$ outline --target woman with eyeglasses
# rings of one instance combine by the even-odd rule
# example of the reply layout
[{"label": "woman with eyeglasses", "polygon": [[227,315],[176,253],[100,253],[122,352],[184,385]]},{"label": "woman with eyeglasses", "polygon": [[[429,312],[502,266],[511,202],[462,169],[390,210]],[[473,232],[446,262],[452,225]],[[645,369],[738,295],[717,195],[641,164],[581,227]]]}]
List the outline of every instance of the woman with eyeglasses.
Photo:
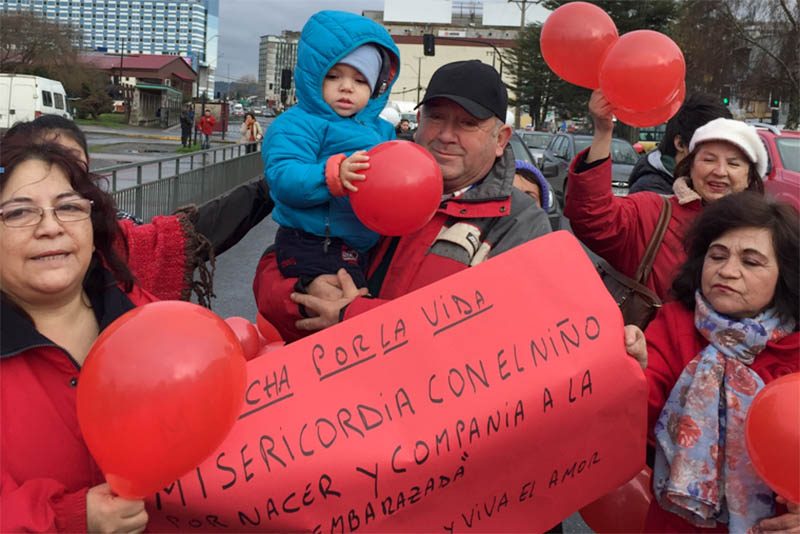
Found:
[{"label": "woman with eyeglasses", "polygon": [[[191,205],[179,208],[174,214],[156,217],[146,224],[131,215],[117,209],[116,215],[124,229],[134,235],[128,242],[128,266],[141,286],[160,299],[168,300],[189,300],[194,292],[199,303],[207,306],[212,295],[213,269],[213,258],[231,248],[268,215],[274,206],[265,180],[257,178],[235,188],[227,194],[197,206]],[[33,121],[17,123],[2,138],[3,147],[16,138],[22,143],[54,142],[69,150],[73,159],[84,165],[90,164],[86,136],[73,121],[56,115],[43,115]]]},{"label": "woman with eyeglasses", "polygon": [[3,171],[0,175],[0,380],[1,443],[0,531],[65,531],[142,532],[148,521],[143,501],[128,501],[113,495],[83,441],[77,421],[76,388],[82,364],[99,332],[124,312],[157,299],[137,284],[127,262],[125,228],[133,227],[132,222],[118,223],[113,200],[69,150],[56,143],[31,144],[21,138],[4,140],[0,160]]}]

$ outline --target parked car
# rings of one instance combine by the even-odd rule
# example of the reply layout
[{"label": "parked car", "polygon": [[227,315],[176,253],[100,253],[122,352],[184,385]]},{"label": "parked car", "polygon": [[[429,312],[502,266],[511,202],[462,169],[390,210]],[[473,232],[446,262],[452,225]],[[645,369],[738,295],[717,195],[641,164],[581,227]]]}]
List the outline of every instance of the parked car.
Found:
[{"label": "parked car", "polygon": [[755,124],[758,133],[767,150],[769,158],[768,169],[764,182],[766,192],[773,197],[791,203],[800,211],[800,132],[796,131],[781,130],[771,125]]},{"label": "parked car", "polygon": [[[509,143],[514,153],[515,159],[522,160],[532,164],[536,165],[532,155],[525,145],[521,137],[515,132],[511,137]],[[553,230],[560,230],[562,211],[558,201],[556,201],[552,186],[552,182],[548,181],[551,185],[548,197],[549,201],[548,217]]]},{"label": "parked car", "polygon": [[[553,138],[544,152],[542,166],[543,173],[554,187],[556,196],[563,207],[565,195],[568,170],[569,166],[576,154],[587,148],[591,145],[592,135],[558,133]],[[627,140],[613,138],[611,148],[612,176],[612,189],[614,194],[620,196],[627,195],[629,189],[628,180],[632,169],[639,157],[631,144]]]},{"label": "parked car", "polygon": [[13,126],[16,122],[31,121],[44,114],[53,114],[71,119],[72,117],[67,108],[68,102],[62,82],[34,75],[12,74],[0,74],[0,129],[4,130]]},{"label": "parked car", "polygon": [[553,136],[552,133],[546,132],[522,130],[518,130],[518,133],[524,142],[534,159],[535,165],[541,169],[543,155],[544,151],[547,147]]}]

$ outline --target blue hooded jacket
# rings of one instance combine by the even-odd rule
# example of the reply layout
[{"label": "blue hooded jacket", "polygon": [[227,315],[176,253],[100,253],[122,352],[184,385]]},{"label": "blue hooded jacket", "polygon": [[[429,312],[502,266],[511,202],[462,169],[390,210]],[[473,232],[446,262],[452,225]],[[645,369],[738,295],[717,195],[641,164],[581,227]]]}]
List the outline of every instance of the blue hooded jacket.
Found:
[{"label": "blue hooded jacket", "polygon": [[[366,150],[395,136],[392,125],[378,116],[388,101],[391,87],[399,71],[399,51],[387,31],[372,20],[350,13],[335,11],[321,11],[312,16],[304,26],[299,42],[295,82],[298,103],[282,114],[269,126],[263,144],[264,171],[275,206],[271,216],[281,226],[299,229],[318,236],[338,237],[357,250],[364,252],[377,243],[378,235],[365,227],[354,215],[348,197],[332,197],[325,180],[325,163],[330,156],[343,153],[348,156],[357,150]],[[384,48],[392,58],[386,90],[377,97],[372,97],[361,111],[351,117],[341,117],[323,100],[322,89],[325,75],[338,61],[357,48],[368,43],[376,44]]]}]

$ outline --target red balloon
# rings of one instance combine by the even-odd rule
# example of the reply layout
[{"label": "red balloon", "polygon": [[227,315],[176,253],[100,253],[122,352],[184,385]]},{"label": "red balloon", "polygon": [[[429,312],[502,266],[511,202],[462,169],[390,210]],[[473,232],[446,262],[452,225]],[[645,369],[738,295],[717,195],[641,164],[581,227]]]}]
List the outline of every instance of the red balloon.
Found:
[{"label": "red balloon", "polygon": [[162,488],[199,464],[221,444],[239,415],[246,381],[246,369],[241,346],[234,333],[222,319],[206,309],[191,303],[179,301],[166,301],[148,304],[125,313],[101,333],[91,348],[81,371],[77,393],[77,414],[82,433],[88,447],[115,493],[128,499],[140,499]]},{"label": "red balloon", "polygon": [[636,127],[646,127],[659,125],[669,120],[680,108],[685,98],[686,91],[685,84],[682,83],[675,96],[666,106],[643,112],[635,112],[620,108],[616,108],[613,110],[616,117],[625,124]]},{"label": "red balloon", "polygon": [[233,330],[242,346],[244,358],[249,361],[255,357],[262,345],[259,332],[254,324],[242,317],[230,317],[224,320],[228,325]]},{"label": "red balloon", "polygon": [[259,313],[256,314],[256,324],[259,332],[262,338],[262,345],[272,342],[279,341],[283,342],[282,336],[274,325],[273,325]]},{"label": "red balloon", "polygon": [[434,215],[441,201],[443,186],[441,171],[434,157],[422,147],[409,141],[396,140],[379,144],[368,152],[370,168],[364,171],[366,180],[357,184],[358,191],[349,195],[353,210],[362,223],[373,231],[386,236],[398,236],[410,234],[422,228]]},{"label": "red balloon", "polygon": [[267,343],[260,347],[259,351],[255,357],[258,358],[274,352],[283,348],[286,344],[282,341],[277,341],[273,342]]},{"label": "red balloon", "polygon": [[585,88],[595,89],[600,86],[599,73],[603,58],[609,49],[619,38],[617,29],[613,21],[607,13],[597,6],[584,2],[571,2],[558,8],[548,16],[543,25],[540,36],[540,47],[543,58],[553,72],[566,81]]},{"label": "red balloon", "polygon": [[651,489],[652,470],[646,466],[641,472],[628,482],[590,504],[580,510],[581,515],[585,522],[596,532],[602,533],[619,532],[643,532],[648,510],[653,497]]},{"label": "red balloon", "polygon": [[772,490],[792,503],[800,503],[800,373],[792,373],[773,381],[758,393],[749,409],[745,429],[747,450],[757,473]]},{"label": "red balloon", "polygon": [[621,36],[608,52],[600,69],[600,87],[608,101],[616,109],[623,109],[638,113],[665,107],[674,99],[685,77],[685,62],[682,52],[675,42],[664,34],[649,30],[637,30]]}]

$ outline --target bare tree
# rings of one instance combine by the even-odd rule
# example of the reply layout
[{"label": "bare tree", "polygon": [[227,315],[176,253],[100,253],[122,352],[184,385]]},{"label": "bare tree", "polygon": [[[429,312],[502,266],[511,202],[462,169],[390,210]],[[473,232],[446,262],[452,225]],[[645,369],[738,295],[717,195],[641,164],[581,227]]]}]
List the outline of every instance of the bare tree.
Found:
[{"label": "bare tree", "polygon": [[800,87],[798,83],[798,49],[800,9],[797,0],[685,0],[679,21],[673,27],[673,36],[684,52],[687,65],[687,90],[700,91],[719,94],[729,89],[734,97],[766,101],[769,97],[777,97],[789,102],[789,117],[786,126],[796,128],[800,111]]},{"label": "bare tree", "polygon": [[800,28],[797,23],[800,18],[800,3],[796,0],[740,0],[725,4],[725,12],[731,25],[750,50],[749,60],[751,67],[742,78],[742,89],[751,95],[764,98],[776,97],[789,102],[789,114],[786,127],[797,128],[800,117],[800,83],[798,76],[800,65],[798,50],[800,43]]},{"label": "bare tree", "polygon": [[55,23],[30,11],[20,11],[18,12],[0,12],[0,27],[2,27],[2,39],[0,39],[0,71],[7,73],[19,73],[38,74],[57,67],[65,67],[77,64],[78,50],[74,43],[79,42],[80,32],[71,26]]}]

